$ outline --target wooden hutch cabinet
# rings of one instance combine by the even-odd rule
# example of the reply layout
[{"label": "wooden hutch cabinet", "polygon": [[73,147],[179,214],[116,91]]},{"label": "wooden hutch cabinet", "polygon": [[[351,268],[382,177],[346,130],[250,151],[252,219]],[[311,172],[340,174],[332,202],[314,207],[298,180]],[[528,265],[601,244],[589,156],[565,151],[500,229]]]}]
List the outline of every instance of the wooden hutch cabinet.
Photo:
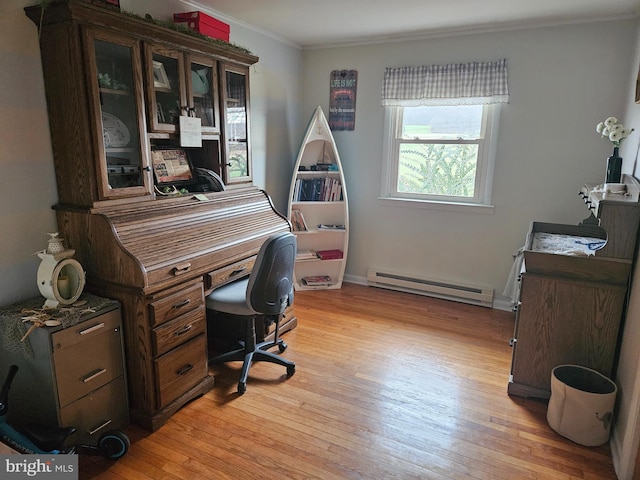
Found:
[{"label": "wooden hutch cabinet", "polygon": [[[65,0],[24,8],[38,28],[59,200],[55,208],[59,229],[87,273],[87,291],[120,301],[122,309],[131,419],[150,430],[158,428],[182,405],[212,388],[214,380],[208,373],[207,334],[204,298],[212,289],[249,273],[260,247],[270,235],[291,229],[287,219],[275,210],[267,194],[252,185],[249,134],[249,67],[259,59],[238,47],[186,34],[144,19],[103,8],[81,0]],[[207,169],[221,176],[227,188],[221,191],[195,191],[186,195],[165,197],[157,190],[151,152],[157,148],[180,148],[180,117],[199,117],[202,125],[202,147],[184,147],[192,167]],[[295,316],[283,324],[284,331],[295,326]]]},{"label": "wooden hutch cabinet", "polygon": [[628,288],[635,254],[640,217],[640,185],[634,177],[624,175],[625,192],[621,194],[607,194],[595,185],[585,185],[580,192],[592,215],[579,225],[568,225],[533,222],[527,236],[523,257],[514,337],[512,341],[513,352],[508,394],[526,397],[550,398],[551,369],[561,364],[575,364],[596,370],[607,377],[614,376],[619,333],[625,309]]}]

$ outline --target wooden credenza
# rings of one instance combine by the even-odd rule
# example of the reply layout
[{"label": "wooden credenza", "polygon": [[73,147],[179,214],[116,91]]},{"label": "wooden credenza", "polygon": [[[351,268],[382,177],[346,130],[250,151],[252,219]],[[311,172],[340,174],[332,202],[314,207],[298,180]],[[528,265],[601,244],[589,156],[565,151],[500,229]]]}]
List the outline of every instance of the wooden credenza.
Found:
[{"label": "wooden credenza", "polygon": [[[585,185],[580,193],[592,214],[588,219],[576,226],[537,222],[533,222],[527,236],[523,256],[515,330],[512,342],[513,352],[508,394],[526,397],[549,398],[552,368],[562,364],[575,364],[596,370],[608,377],[613,377],[621,322],[625,311],[628,286],[632,268],[640,219],[639,184],[634,177],[624,176],[626,195],[605,194],[592,185]],[[584,237],[607,243],[590,256],[539,250],[534,247],[534,238],[539,234],[566,237],[582,244]]]}]

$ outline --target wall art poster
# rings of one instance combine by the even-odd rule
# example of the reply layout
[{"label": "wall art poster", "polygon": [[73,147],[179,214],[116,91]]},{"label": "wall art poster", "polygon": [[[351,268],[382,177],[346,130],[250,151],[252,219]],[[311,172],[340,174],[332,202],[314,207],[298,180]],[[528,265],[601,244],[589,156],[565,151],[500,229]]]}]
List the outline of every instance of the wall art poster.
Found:
[{"label": "wall art poster", "polygon": [[329,125],[332,131],[347,130],[354,131],[355,125],[356,99],[357,85],[357,70],[335,70],[331,72],[330,83],[330,92]]}]

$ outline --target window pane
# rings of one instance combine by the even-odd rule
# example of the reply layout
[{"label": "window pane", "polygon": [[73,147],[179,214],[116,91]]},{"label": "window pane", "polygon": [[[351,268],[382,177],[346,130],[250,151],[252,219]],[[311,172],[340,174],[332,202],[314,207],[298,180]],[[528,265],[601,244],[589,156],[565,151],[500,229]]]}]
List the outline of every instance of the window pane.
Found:
[{"label": "window pane", "polygon": [[482,120],[483,105],[463,105],[461,106],[436,106],[407,107],[403,108],[402,133],[402,139],[425,139],[429,138],[446,139],[480,139]]},{"label": "window pane", "polygon": [[403,193],[451,196],[473,197],[475,193],[475,182],[478,153],[478,144],[425,144],[401,143],[399,148],[398,177],[397,191]]}]

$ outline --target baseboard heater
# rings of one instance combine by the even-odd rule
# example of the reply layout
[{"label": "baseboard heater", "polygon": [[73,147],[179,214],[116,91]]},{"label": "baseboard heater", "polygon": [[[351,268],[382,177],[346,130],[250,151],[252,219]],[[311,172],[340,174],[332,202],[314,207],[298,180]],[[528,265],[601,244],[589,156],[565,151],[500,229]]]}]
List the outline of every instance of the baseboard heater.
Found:
[{"label": "baseboard heater", "polygon": [[368,285],[377,287],[434,297],[466,303],[488,307],[492,307],[494,291],[493,289],[469,285],[448,283],[440,280],[430,279],[404,275],[390,272],[373,269],[369,269],[367,275]]}]

